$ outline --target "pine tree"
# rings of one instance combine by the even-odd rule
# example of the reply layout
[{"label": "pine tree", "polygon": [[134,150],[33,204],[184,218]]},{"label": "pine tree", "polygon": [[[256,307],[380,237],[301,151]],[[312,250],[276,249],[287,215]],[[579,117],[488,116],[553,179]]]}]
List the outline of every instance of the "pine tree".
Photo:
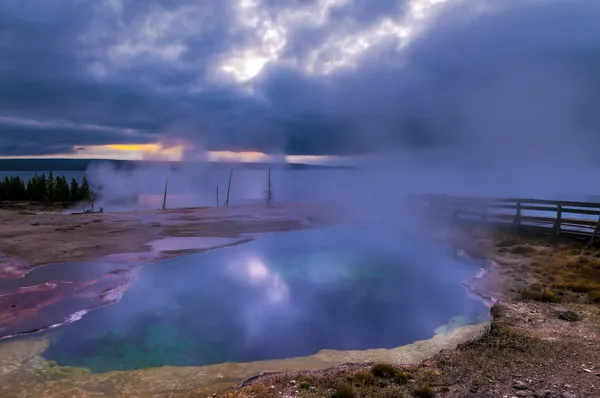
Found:
[{"label": "pine tree", "polygon": [[6,176],[0,180],[0,201],[19,201],[21,200],[62,202],[86,200],[87,201],[94,201],[97,195],[90,187],[86,177],[82,178],[81,185],[74,177],[69,184],[64,175],[55,177],[51,171],[47,178],[45,174],[40,175],[36,174],[26,181],[17,176],[10,177]]},{"label": "pine tree", "polygon": [[9,180],[7,176],[5,176],[5,177],[0,183],[0,196],[1,200],[5,201],[10,200],[9,193]]},{"label": "pine tree", "polygon": [[63,186],[64,191],[63,193],[64,201],[69,201],[70,199],[70,189],[69,184],[67,180],[63,174],[62,179]]},{"label": "pine tree", "polygon": [[11,200],[25,200],[26,198],[26,191],[25,186],[23,182],[19,176],[16,176],[11,178]]},{"label": "pine tree", "polygon": [[80,200],[80,189],[79,184],[75,178],[72,178],[70,188],[70,200],[75,202]]},{"label": "pine tree", "polygon": [[5,200],[10,201],[15,200],[13,199],[12,184],[10,178],[6,175],[2,182],[2,186],[5,199]]},{"label": "pine tree", "polygon": [[34,177],[30,179],[27,185],[27,199],[37,201],[43,201],[45,198],[46,185],[45,180],[45,176],[40,176],[36,173]]},{"label": "pine tree", "polygon": [[39,192],[40,198],[37,200],[44,201],[48,199],[48,190],[47,181],[45,173],[41,173],[43,174],[40,176],[39,185]]},{"label": "pine tree", "polygon": [[32,193],[34,189],[33,186],[33,179],[36,177],[33,177],[28,180],[26,188],[26,198],[30,200],[32,199]]},{"label": "pine tree", "polygon": [[84,176],[81,183],[80,190],[80,195],[79,195],[81,200],[92,200],[92,192],[89,186],[88,180],[87,180],[86,176]]},{"label": "pine tree", "polygon": [[56,182],[54,177],[52,171],[50,171],[48,177],[46,184],[47,182],[47,200],[51,202],[55,200]]},{"label": "pine tree", "polygon": [[61,202],[65,202],[70,200],[70,192],[69,185],[66,179],[63,174],[63,176],[57,178],[56,181],[55,200]]}]

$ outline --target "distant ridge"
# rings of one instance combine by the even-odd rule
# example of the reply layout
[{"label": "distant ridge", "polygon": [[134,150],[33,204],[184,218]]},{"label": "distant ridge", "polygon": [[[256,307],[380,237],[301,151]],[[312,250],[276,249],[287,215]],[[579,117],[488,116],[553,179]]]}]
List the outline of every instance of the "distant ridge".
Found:
[{"label": "distant ridge", "polygon": [[153,167],[166,166],[175,170],[182,166],[187,166],[197,164],[198,166],[202,165],[217,169],[227,169],[231,168],[242,169],[265,169],[269,167],[281,167],[287,169],[297,170],[308,169],[354,169],[354,167],[346,166],[320,165],[315,165],[296,163],[286,163],[282,164],[272,163],[212,162],[188,162],[166,161],[138,161],[122,160],[100,159],[70,159],[66,158],[62,159],[56,158],[48,159],[26,158],[18,159],[0,159],[0,171],[85,171],[91,164],[108,163],[119,169],[134,169],[141,166],[148,166]]}]

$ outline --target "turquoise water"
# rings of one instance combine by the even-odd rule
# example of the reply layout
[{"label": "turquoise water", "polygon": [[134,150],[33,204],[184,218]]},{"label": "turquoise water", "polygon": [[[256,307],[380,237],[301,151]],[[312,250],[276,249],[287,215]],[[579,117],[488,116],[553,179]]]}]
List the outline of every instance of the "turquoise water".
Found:
[{"label": "turquoise water", "polygon": [[391,348],[432,337],[435,330],[457,316],[461,316],[461,324],[479,322],[487,316],[487,307],[468,296],[461,282],[474,275],[477,267],[456,260],[448,255],[448,248],[404,236],[389,236],[367,229],[329,228],[268,235],[253,242],[225,249],[190,255],[146,266],[142,271],[139,279],[116,304],[91,312],[80,321],[52,332],[52,342],[43,356],[60,364],[86,367],[95,372],[174,365],[204,365],[228,362],[241,362],[311,355],[323,349],[354,350],[377,348]]}]

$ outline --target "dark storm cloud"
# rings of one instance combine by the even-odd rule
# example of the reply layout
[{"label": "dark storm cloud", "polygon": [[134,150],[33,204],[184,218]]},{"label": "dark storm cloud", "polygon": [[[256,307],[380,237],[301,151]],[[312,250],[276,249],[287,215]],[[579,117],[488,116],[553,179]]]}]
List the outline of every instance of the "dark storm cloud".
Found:
[{"label": "dark storm cloud", "polygon": [[[95,2],[32,0],[0,3],[0,148],[0,155],[70,152],[72,146],[182,139],[196,143],[199,148],[214,150],[260,150],[298,154],[356,154],[394,148],[446,148],[448,153],[467,149],[487,162],[492,151],[507,154],[518,138],[524,149],[514,152],[523,158],[542,134],[546,143],[542,150],[553,151],[574,136],[587,148],[592,148],[600,122],[600,74],[600,27],[595,16],[600,15],[600,3],[589,0],[530,2],[502,0],[450,2],[439,18],[407,47],[398,50],[399,39],[382,40],[360,56],[353,67],[342,68],[325,75],[305,72],[310,59],[338,61],[344,49],[334,45],[344,38],[376,27],[384,18],[403,19],[408,9],[408,1],[351,1],[334,6],[326,11],[322,25],[298,17],[286,27],[288,33],[280,61],[269,62],[258,76],[244,85],[216,79],[221,61],[259,44],[264,33],[260,25],[241,25],[239,19],[251,15],[251,9],[240,13],[234,0],[216,2],[165,0],[107,0]],[[281,24],[290,13],[317,9],[318,0],[261,0],[256,10],[259,22],[269,18]],[[11,124],[1,117],[46,121],[45,127]],[[104,130],[85,129],[86,125],[101,126]],[[123,133],[135,128],[137,135]]]},{"label": "dark storm cloud", "polygon": [[[404,51],[395,51],[385,44],[364,55],[357,69],[335,73],[327,78],[310,78],[319,88],[315,89],[304,78],[293,77],[275,83],[269,73],[260,79],[274,108],[291,116],[287,119],[291,132],[295,131],[293,120],[308,115],[320,127],[304,125],[299,128],[310,142],[290,141],[299,152],[329,153],[342,151],[374,151],[391,148],[444,147],[445,154],[464,159],[467,154],[476,163],[498,163],[514,157],[522,161],[570,157],[592,154],[590,149],[599,144],[597,131],[600,127],[599,91],[600,29],[595,16],[600,15],[600,3],[589,1],[504,2],[490,1],[488,10],[477,13],[472,1],[446,11],[427,32]],[[336,143],[337,151],[331,148],[332,136]]]},{"label": "dark storm cloud", "polygon": [[[512,1],[504,2],[500,8],[478,16],[465,13],[460,8],[448,12],[432,30],[413,45],[406,55],[410,68],[426,76],[427,83],[418,89],[422,97],[417,103],[421,113],[433,120],[439,120],[439,109],[446,109],[456,126],[450,137],[474,157],[481,156],[483,162],[507,163],[509,157],[515,163],[570,161],[594,154],[589,149],[599,144],[600,114],[599,76],[596,72],[600,64],[600,27],[595,16],[600,14],[600,3],[586,0],[573,1],[522,2]],[[440,128],[430,128],[436,137]],[[488,2],[494,6],[501,3]]]},{"label": "dark storm cloud", "polygon": [[[179,89],[202,77],[198,72],[203,63],[193,71],[181,70],[151,57],[139,57],[117,72],[98,77],[90,73],[90,67],[105,68],[106,56],[109,47],[128,39],[124,27],[142,25],[151,10],[168,11],[199,2],[166,1],[82,2],[67,0],[52,2],[31,0],[26,2],[3,2],[0,6],[0,116],[16,117],[37,120],[55,120],[72,122],[73,126],[66,128],[59,123],[50,123],[43,128],[23,125],[17,126],[0,119],[0,132],[3,144],[0,148],[0,155],[21,155],[60,152],[75,145],[151,142],[156,141],[156,137],[135,138],[115,132],[78,128],[77,124],[94,124],[109,127],[143,129],[149,134],[160,132],[160,128],[181,115],[179,104],[185,110],[185,93],[169,92],[169,89]],[[209,49],[221,39],[224,46],[227,42],[216,28],[228,14],[222,11],[220,18],[216,18],[202,30],[208,39],[201,44],[209,48],[204,52],[208,57],[215,52]],[[205,7],[206,15],[212,17],[227,7],[227,2],[218,2],[219,6]],[[202,61],[202,51],[197,51],[194,59]],[[196,50],[192,43],[188,43],[188,50]],[[116,5],[117,9],[111,9],[110,4]]]},{"label": "dark storm cloud", "polygon": [[59,153],[71,153],[75,151],[73,141],[76,136],[77,145],[101,145],[107,143],[120,144],[137,143],[141,144],[151,142],[152,138],[136,131],[91,125],[77,125],[56,121],[42,123],[25,119],[9,118],[0,118],[0,145],[5,156],[18,155],[41,155]]}]

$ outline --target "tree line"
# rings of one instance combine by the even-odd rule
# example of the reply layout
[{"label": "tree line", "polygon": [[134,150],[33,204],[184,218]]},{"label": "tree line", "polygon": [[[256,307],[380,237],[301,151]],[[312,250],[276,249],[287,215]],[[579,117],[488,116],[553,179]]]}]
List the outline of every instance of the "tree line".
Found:
[{"label": "tree line", "polygon": [[0,201],[28,201],[51,202],[63,202],[94,201],[96,194],[90,187],[86,177],[84,176],[80,183],[73,177],[69,184],[64,175],[56,178],[50,170],[48,176],[44,173],[40,175],[37,174],[28,180],[25,181],[18,176],[6,177],[0,181]]}]

